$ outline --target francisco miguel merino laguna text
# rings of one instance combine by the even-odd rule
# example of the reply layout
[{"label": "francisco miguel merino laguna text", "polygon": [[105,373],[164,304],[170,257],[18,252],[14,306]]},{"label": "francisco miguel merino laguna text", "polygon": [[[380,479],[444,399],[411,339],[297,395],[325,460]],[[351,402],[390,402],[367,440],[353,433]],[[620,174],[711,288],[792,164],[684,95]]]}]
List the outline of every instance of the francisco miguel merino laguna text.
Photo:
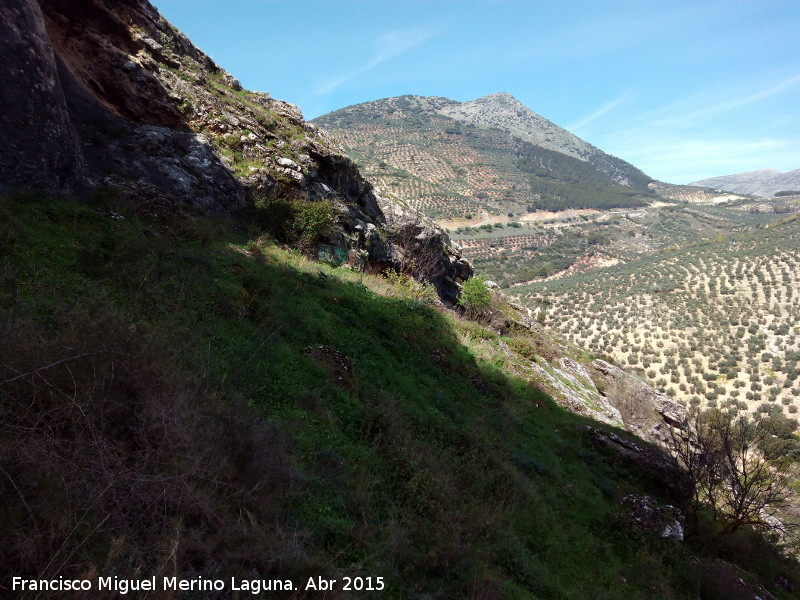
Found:
[{"label": "francisco miguel merino laguna text", "polygon": [[[91,579],[70,579],[62,576],[55,579],[27,579],[20,577],[12,577],[12,591],[113,591],[123,595],[130,592],[145,591],[243,591],[258,594],[264,591],[294,591],[300,589],[290,579],[241,579],[231,578],[227,581],[220,579],[208,579],[201,576],[190,579],[181,579],[177,577],[162,577],[159,582],[156,576],[140,579],[125,579],[114,576]],[[344,577],[340,580],[316,576],[308,579],[303,589],[328,591],[338,589],[345,591],[380,591],[384,589],[383,577]]]}]

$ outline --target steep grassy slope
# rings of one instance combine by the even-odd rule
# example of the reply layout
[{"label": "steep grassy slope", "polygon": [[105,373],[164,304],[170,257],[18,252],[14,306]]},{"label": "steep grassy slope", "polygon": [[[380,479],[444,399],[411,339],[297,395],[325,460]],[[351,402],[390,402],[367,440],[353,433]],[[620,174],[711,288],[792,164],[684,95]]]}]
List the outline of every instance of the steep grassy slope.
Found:
[{"label": "steep grassy slope", "polygon": [[[638,369],[650,382],[690,405],[732,407],[744,411],[783,412],[788,416],[796,416],[800,402],[800,340],[798,328],[800,283],[798,257],[800,237],[797,215],[779,218],[772,214],[772,224],[679,247],[675,245],[653,257],[555,281],[535,283],[513,289],[529,302],[545,301],[547,321],[571,341],[608,354],[632,369]],[[660,230],[680,234],[683,213],[674,212],[661,218]],[[706,213],[712,226],[714,215]]]},{"label": "steep grassy slope", "polygon": [[[28,196],[2,199],[0,344],[0,481],[5,499],[0,510],[0,584],[7,587],[10,575],[34,577],[173,574],[189,577],[291,578],[299,586],[311,575],[385,577],[385,598],[735,598],[762,583],[785,599],[791,595],[774,581],[797,585],[800,580],[756,538],[745,534],[725,543],[726,556],[749,570],[714,561],[720,546],[707,544],[702,551],[630,527],[619,499],[629,493],[646,493],[662,501],[680,501],[665,473],[616,452],[603,427],[558,409],[550,399],[513,374],[523,358],[509,348],[536,347],[529,331],[505,338],[426,303],[415,285],[390,285],[385,279],[312,262],[270,244],[245,220],[154,221],[106,198],[94,198],[95,207]],[[367,598],[376,594],[339,592],[324,597]],[[312,592],[264,597],[323,597]]]}]

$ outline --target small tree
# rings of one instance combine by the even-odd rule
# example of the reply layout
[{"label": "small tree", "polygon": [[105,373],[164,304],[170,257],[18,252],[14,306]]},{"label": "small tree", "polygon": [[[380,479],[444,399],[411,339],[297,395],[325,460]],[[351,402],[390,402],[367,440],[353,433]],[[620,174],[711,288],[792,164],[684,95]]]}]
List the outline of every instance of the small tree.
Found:
[{"label": "small tree", "polygon": [[459,304],[464,308],[468,317],[473,318],[478,317],[491,307],[492,303],[492,296],[485,284],[487,278],[483,275],[479,275],[470,278],[464,282],[459,300]]},{"label": "small tree", "polygon": [[759,416],[752,418],[714,409],[703,412],[695,412],[693,421],[695,433],[690,436],[675,434],[673,438],[673,449],[678,459],[686,469],[694,486],[693,499],[695,525],[699,509],[707,509],[721,536],[748,526],[761,530],[786,532],[786,526],[775,518],[779,510],[786,505],[791,492],[790,475],[794,462],[790,446],[792,442],[774,435],[766,420]]}]

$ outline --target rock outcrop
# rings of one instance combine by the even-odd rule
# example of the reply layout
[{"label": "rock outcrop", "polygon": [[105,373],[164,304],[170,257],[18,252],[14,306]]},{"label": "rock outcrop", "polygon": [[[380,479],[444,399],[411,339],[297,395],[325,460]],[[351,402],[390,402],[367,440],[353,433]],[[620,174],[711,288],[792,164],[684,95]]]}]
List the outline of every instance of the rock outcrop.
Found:
[{"label": "rock outcrop", "polygon": [[620,427],[625,427],[621,414],[598,390],[585,367],[573,359],[563,357],[558,359],[555,365],[534,362],[530,365],[538,375],[540,386],[557,401],[559,405],[574,413],[582,415],[604,423]]},{"label": "rock outcrop", "polygon": [[49,189],[61,189],[70,187],[82,178],[83,162],[79,139],[71,121],[66,99],[60,81],[58,64],[45,28],[43,15],[39,4],[33,0],[7,0],[0,5],[0,56],[3,65],[0,86],[0,183],[5,186],[34,184]]},{"label": "rock outcrop", "polygon": [[[524,366],[521,372],[555,400],[563,408],[594,420],[628,430],[643,439],[664,448],[671,448],[674,437],[682,438],[692,433],[687,411],[684,407],[640,380],[608,362],[598,359],[586,364],[569,356],[570,352],[566,347],[556,345],[548,350],[544,344],[536,350],[537,357]],[[527,328],[534,329],[530,322]]]},{"label": "rock outcrop", "polygon": [[59,192],[82,193],[110,185],[135,203],[147,203],[178,212],[233,212],[260,195],[333,204],[338,219],[321,245],[321,254],[377,270],[393,268],[434,282],[442,298],[452,303],[458,297],[459,283],[473,273],[445,232],[412,210],[381,197],[328,134],[305,122],[298,108],[259,92],[249,92],[161,17],[147,0],[8,0],[0,9],[0,54],[4,65],[0,80],[0,190],[33,186]]},{"label": "rock outcrop", "polygon": [[686,408],[632,375],[605,361],[599,359],[592,361],[592,380],[601,390],[607,402],[618,410],[627,429],[644,439],[663,446],[670,446],[674,436],[688,434],[690,430],[689,416]]}]

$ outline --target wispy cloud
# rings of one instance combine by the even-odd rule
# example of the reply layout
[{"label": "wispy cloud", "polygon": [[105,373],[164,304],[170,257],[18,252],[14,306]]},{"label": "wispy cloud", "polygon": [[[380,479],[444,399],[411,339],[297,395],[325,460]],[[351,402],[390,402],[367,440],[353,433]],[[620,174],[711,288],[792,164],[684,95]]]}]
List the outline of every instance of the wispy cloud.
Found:
[{"label": "wispy cloud", "polygon": [[636,165],[653,177],[674,183],[686,183],[715,176],[766,168],[790,170],[800,163],[800,140],[797,127],[798,119],[794,113],[773,113],[765,108],[769,100],[780,94],[795,94],[800,86],[800,74],[781,77],[771,81],[743,82],[736,86],[708,88],[675,100],[655,109],[633,114],[613,110],[626,101],[625,95],[604,104],[595,111],[572,125],[571,131],[592,124],[591,135],[585,134],[593,144]]},{"label": "wispy cloud", "polygon": [[[701,121],[712,119],[726,112],[747,106],[769,98],[800,83],[800,73],[777,83],[768,86],[754,93],[750,92],[754,86],[740,86],[740,89],[719,89],[705,90],[681,99],[639,116],[640,120],[650,121],[653,126],[690,126]],[[727,99],[719,101],[723,97]]]},{"label": "wispy cloud", "polygon": [[320,95],[328,94],[347,82],[375,68],[384,62],[407,52],[429,40],[434,36],[435,32],[429,29],[416,28],[412,29],[401,29],[389,31],[381,35],[374,43],[373,56],[367,63],[352,71],[329,79],[321,83],[315,88],[315,92]]},{"label": "wispy cloud", "polygon": [[567,126],[566,129],[574,133],[600,117],[612,111],[616,108],[628,102],[631,96],[627,91],[618,97],[603,104],[598,109],[574,123]]},{"label": "wispy cloud", "polygon": [[609,150],[614,154],[623,156],[652,176],[673,183],[687,183],[711,177],[765,168],[781,168],[780,161],[800,161],[800,149],[793,141],[770,138],[752,139],[710,138],[693,138],[653,136],[646,132],[630,132],[618,139],[618,144]]}]

